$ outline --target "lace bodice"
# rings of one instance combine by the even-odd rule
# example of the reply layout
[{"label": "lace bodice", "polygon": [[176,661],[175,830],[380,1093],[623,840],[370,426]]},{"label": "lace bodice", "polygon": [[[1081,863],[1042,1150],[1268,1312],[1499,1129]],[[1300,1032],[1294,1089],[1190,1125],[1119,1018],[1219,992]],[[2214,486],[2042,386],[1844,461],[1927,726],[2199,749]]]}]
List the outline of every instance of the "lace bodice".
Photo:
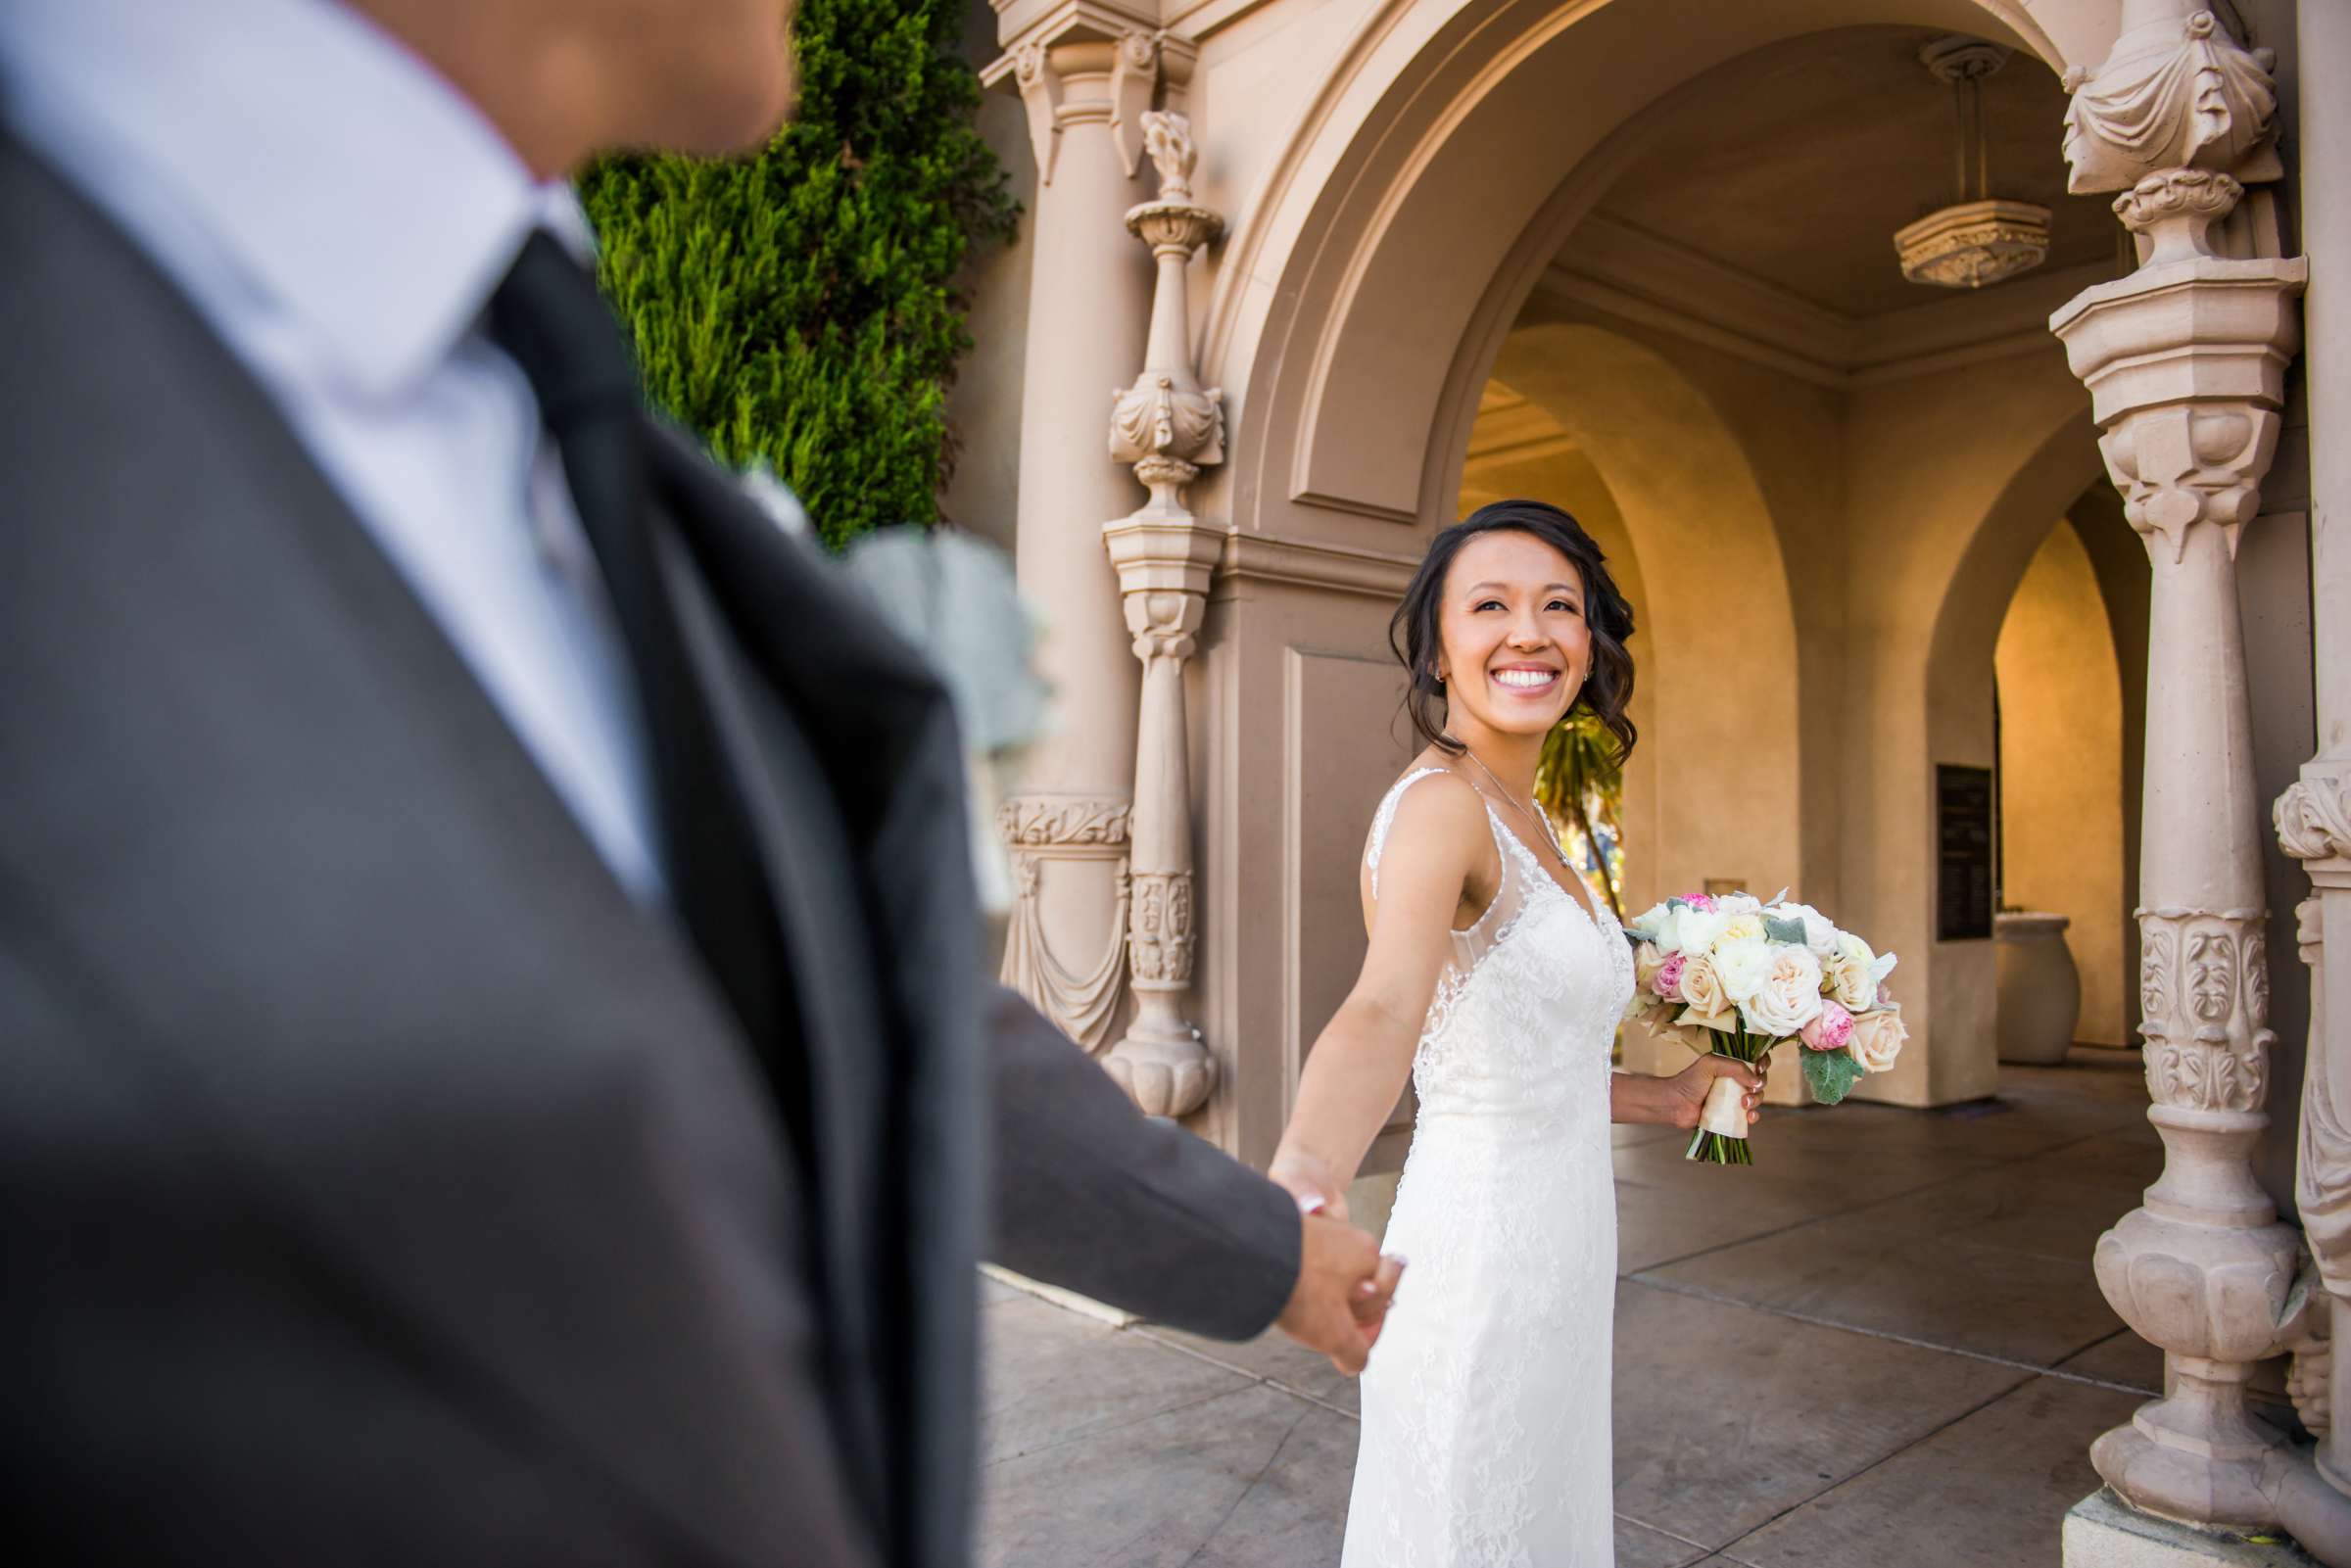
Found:
[{"label": "lace bodice", "polygon": [[[1481,793],[1503,869],[1495,897],[1471,927],[1451,932],[1452,952],[1438,981],[1414,1059],[1413,1079],[1422,1117],[1473,1111],[1557,1115],[1587,1106],[1596,1087],[1605,1120],[1611,1045],[1634,977],[1630,948],[1611,913],[1559,886]],[[1366,853],[1372,897],[1378,899],[1378,865],[1403,795],[1415,783],[1447,770],[1423,767],[1397,781],[1375,814]]]},{"label": "lace bodice", "polygon": [[[1615,921],[1554,880],[1488,800],[1485,812],[1503,867],[1496,896],[1474,925],[1455,933],[1415,1051],[1415,1131],[1384,1245],[1412,1262],[1362,1384],[1362,1443],[1342,1561],[1345,1568],[1606,1568],[1612,1560],[1610,1393],[1615,1240],[1608,1122],[1610,1042],[1634,981],[1631,953]],[[1380,860],[1403,793],[1434,768],[1402,778],[1378,809],[1365,855],[1375,902]]]}]

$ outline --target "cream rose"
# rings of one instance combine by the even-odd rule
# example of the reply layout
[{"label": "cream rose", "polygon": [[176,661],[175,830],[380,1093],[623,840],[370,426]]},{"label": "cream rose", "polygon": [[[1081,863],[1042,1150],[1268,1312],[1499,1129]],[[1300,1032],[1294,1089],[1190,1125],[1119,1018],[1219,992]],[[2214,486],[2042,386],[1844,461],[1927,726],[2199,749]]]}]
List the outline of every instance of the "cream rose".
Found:
[{"label": "cream rose", "polygon": [[1894,1068],[1908,1032],[1897,1008],[1887,1009],[1856,1015],[1849,1049],[1854,1061],[1868,1072],[1884,1072]]},{"label": "cream rose", "polygon": [[1728,1001],[1711,958],[1702,953],[1686,955],[1678,987],[1681,999],[1693,1012],[1710,1017],[1728,1010]]},{"label": "cream rose", "polygon": [[1726,941],[1758,941],[1764,939],[1765,931],[1762,915],[1752,912],[1734,914],[1725,927],[1722,939]]},{"label": "cream rose", "polygon": [[1831,993],[1839,1003],[1857,1015],[1874,1006],[1878,980],[1875,956],[1865,941],[1849,932],[1839,932],[1837,954],[1825,963],[1824,968]]},{"label": "cream rose", "polygon": [[1635,950],[1636,974],[1636,992],[1651,991],[1653,978],[1666,961],[1666,956],[1655,942],[1645,940],[1639,943]]},{"label": "cream rose", "polygon": [[1820,963],[1808,949],[1790,945],[1773,948],[1767,973],[1760,986],[1740,1004],[1751,1032],[1782,1039],[1796,1034],[1820,1014],[1824,1002],[1821,992],[1822,971]]},{"label": "cream rose", "polygon": [[1772,947],[1758,938],[1736,939],[1727,936],[1715,945],[1712,953],[1713,965],[1723,992],[1731,1001],[1745,1003],[1762,986],[1772,965]]}]

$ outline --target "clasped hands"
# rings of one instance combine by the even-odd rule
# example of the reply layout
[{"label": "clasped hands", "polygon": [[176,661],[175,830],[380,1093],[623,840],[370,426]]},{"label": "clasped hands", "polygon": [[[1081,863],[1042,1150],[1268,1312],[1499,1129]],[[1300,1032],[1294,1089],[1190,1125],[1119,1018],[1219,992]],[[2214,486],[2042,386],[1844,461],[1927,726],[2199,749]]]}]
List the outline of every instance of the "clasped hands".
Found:
[{"label": "clasped hands", "polygon": [[1327,1355],[1338,1370],[1352,1376],[1364,1370],[1406,1264],[1403,1259],[1382,1256],[1371,1236],[1350,1223],[1342,1195],[1330,1172],[1310,1157],[1287,1152],[1276,1158],[1268,1175],[1299,1201],[1302,1230],[1301,1259],[1297,1284],[1276,1324],[1295,1341]]}]

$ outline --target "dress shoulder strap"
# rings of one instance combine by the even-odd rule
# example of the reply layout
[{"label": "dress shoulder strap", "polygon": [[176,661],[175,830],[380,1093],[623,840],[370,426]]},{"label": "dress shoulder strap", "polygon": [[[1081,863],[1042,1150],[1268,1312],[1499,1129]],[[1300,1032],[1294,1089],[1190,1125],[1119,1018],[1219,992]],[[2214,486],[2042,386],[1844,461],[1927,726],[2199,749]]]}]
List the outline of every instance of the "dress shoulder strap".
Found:
[{"label": "dress shoulder strap", "polygon": [[1425,778],[1449,771],[1438,767],[1427,767],[1411,772],[1398,781],[1382,799],[1372,822],[1364,863],[1370,873],[1370,889],[1374,901],[1378,895],[1378,868],[1385,842],[1403,794],[1412,784]]}]

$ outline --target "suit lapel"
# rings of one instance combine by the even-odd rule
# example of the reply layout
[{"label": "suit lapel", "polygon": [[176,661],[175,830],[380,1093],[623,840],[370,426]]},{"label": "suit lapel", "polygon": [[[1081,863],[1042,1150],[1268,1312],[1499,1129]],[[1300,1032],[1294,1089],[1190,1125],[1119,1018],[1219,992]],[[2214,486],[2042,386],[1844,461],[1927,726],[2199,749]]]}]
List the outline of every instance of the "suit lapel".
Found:
[{"label": "suit lapel", "polygon": [[828,1294],[881,1396],[878,1455],[898,1562],[959,1561],[970,1506],[976,1335],[973,1269],[981,1227],[980,929],[971,879],[961,745],[942,685],[817,550],[790,538],[674,432],[654,431],[656,486],[675,516],[692,562],[671,561],[672,590],[695,636],[739,778],[745,779],[792,961],[816,1107],[817,1175],[827,1221]]}]

